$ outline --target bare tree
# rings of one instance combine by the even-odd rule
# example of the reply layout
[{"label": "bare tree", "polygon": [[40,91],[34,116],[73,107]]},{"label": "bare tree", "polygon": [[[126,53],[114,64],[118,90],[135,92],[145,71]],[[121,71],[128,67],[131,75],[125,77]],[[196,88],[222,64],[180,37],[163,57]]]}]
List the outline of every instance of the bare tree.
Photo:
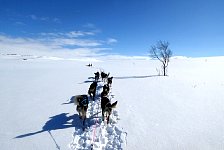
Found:
[{"label": "bare tree", "polygon": [[150,52],[150,56],[149,54],[150,57],[158,59],[161,63],[162,62],[163,75],[166,76],[167,74],[167,69],[170,58],[172,55],[172,51],[168,48],[169,44],[169,42],[165,41],[158,41],[156,45],[152,45],[151,48],[149,52]]}]

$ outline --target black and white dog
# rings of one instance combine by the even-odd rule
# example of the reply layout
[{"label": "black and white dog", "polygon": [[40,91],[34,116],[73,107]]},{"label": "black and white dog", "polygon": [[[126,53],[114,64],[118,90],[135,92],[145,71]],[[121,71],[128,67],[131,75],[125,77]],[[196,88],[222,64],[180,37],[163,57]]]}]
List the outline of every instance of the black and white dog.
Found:
[{"label": "black and white dog", "polygon": [[108,96],[110,89],[109,85],[107,84],[106,83],[103,87],[103,90],[101,94],[101,98],[104,97]]},{"label": "black and white dog", "polygon": [[116,107],[117,103],[117,101],[112,104],[111,104],[110,100],[106,97],[101,97],[101,102],[102,114],[103,122],[106,117],[107,123],[108,124],[109,123],[109,119],[112,112],[112,109]]},{"label": "black and white dog", "polygon": [[90,86],[88,92],[88,93],[93,101],[95,100],[96,90],[97,86],[97,82],[93,82]]},{"label": "black and white dog", "polygon": [[95,75],[95,82],[97,82],[98,81],[100,76],[99,72],[94,73]]},{"label": "black and white dog", "polygon": [[108,78],[110,73],[107,74],[103,72],[101,72],[101,77],[103,82],[105,82],[107,78]]},{"label": "black and white dog", "polygon": [[74,104],[77,105],[76,109],[79,114],[80,118],[80,120],[81,118],[83,122],[83,126],[85,124],[86,116],[87,111],[89,102],[88,97],[87,95],[79,95],[75,97]]},{"label": "black and white dog", "polygon": [[107,79],[107,83],[111,88],[113,77],[108,77]]}]

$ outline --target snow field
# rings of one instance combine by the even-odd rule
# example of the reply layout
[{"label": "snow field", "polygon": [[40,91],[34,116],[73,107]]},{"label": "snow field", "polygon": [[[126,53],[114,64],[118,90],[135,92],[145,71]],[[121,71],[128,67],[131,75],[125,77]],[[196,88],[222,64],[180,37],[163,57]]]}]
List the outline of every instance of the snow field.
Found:
[{"label": "snow field", "polygon": [[[171,59],[168,71],[168,77],[158,76],[157,68],[160,68],[161,64],[157,60],[139,59],[127,59],[119,58],[115,59],[99,58],[93,62],[93,67],[85,67],[89,63],[89,59],[75,60],[48,58],[28,56],[1,55],[0,58],[0,132],[0,141],[1,149],[6,150],[20,150],[29,149],[40,150],[47,149],[49,150],[90,149],[93,143],[93,149],[111,149],[111,147],[120,148],[127,150],[208,150],[224,150],[224,103],[223,99],[224,95],[224,73],[223,69],[224,63],[224,57],[198,58],[175,58]],[[110,96],[114,102],[118,100],[118,104],[111,116],[111,124],[105,125],[101,120],[101,110],[98,110],[99,99],[91,103],[88,112],[86,130],[82,132],[82,125],[75,108],[70,99],[71,95],[86,94],[88,88],[92,78],[85,78],[104,67],[106,74],[109,70],[114,77],[113,82],[113,87]],[[100,94],[103,83],[99,83],[97,95]]]}]

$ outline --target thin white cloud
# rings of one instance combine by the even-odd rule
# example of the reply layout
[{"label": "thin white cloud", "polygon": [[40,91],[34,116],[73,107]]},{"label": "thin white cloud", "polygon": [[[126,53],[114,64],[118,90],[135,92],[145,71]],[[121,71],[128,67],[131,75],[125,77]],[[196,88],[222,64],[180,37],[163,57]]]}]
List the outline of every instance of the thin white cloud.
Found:
[{"label": "thin white cloud", "polygon": [[70,46],[87,47],[92,47],[101,46],[103,42],[102,42],[99,40],[91,40],[86,37],[86,36],[95,35],[95,33],[94,32],[78,31],[69,31],[71,32],[61,33],[63,32],[53,33],[42,33],[38,34],[42,37],[40,39],[43,41],[47,41],[49,43],[54,43],[54,45],[62,46],[67,47],[65,46]]},{"label": "thin white cloud", "polygon": [[43,36],[58,37],[72,38],[76,38],[88,36],[93,36],[97,33],[94,31],[83,31],[75,30],[77,31],[72,31],[64,33],[62,32],[55,32],[57,33],[50,32],[46,32],[48,33],[44,32],[40,33],[39,35]]},{"label": "thin white cloud", "polygon": [[53,18],[53,21],[56,23],[61,23],[60,19],[58,18]]},{"label": "thin white cloud", "polygon": [[38,34],[41,35],[43,40],[48,41],[54,42],[57,45],[62,45],[60,46],[66,45],[70,45],[84,47],[91,47],[100,46],[104,44],[108,44],[109,45],[114,44],[118,42],[117,40],[113,38],[109,38],[106,40],[91,40],[87,38],[86,37],[86,36],[95,35],[95,32],[76,31],[75,31],[71,31],[71,32],[64,33],[60,32],[56,33],[49,32],[51,33],[42,33]]},{"label": "thin white cloud", "polygon": [[49,32],[45,33],[47,32],[43,32],[38,34],[41,36],[46,37],[58,37],[66,35],[65,34],[60,32],[55,33],[51,32]]},{"label": "thin white cloud", "polygon": [[38,16],[33,14],[31,15],[27,16],[33,20],[37,21],[41,21],[50,22],[60,23],[60,19],[55,17],[56,18],[52,18],[45,16]]},{"label": "thin white cloud", "polygon": [[36,15],[30,15],[29,17],[34,20],[38,20],[37,19]]},{"label": "thin white cloud", "polygon": [[95,28],[95,25],[92,23],[85,23],[87,24],[83,25],[83,27],[88,28]]},{"label": "thin white cloud", "polygon": [[102,45],[100,42],[92,40],[84,39],[77,39],[61,38],[57,38],[52,40],[55,44],[55,45],[66,46],[73,46],[88,47],[94,47]]},{"label": "thin white cloud", "polygon": [[49,17],[42,17],[38,19],[41,19],[39,20],[45,21],[49,21],[50,20]]},{"label": "thin white cloud", "polygon": [[[112,44],[117,43],[117,40],[113,38],[109,38],[104,40],[102,39],[96,39],[96,35],[101,31],[96,29],[94,24],[89,23],[85,26],[88,27],[87,31],[77,30],[70,31],[66,32],[44,32],[37,34],[32,34],[32,38],[18,37],[12,37],[7,35],[3,33],[0,33],[0,51],[5,51],[5,53],[10,52],[16,53],[31,54],[44,55],[47,53],[54,53],[60,54],[64,52],[69,53],[69,56],[94,56],[103,55],[112,49],[107,46]],[[58,18],[41,17],[34,14],[27,16],[31,19],[37,21],[48,21],[61,22]],[[22,23],[17,22],[21,25]]]},{"label": "thin white cloud", "polygon": [[94,32],[90,32],[76,31],[72,31],[66,34],[67,36],[72,38],[75,37],[85,36],[90,35],[95,35],[95,33]]},{"label": "thin white cloud", "polygon": [[23,26],[26,25],[24,22],[17,21],[16,23],[15,21],[15,25]]},{"label": "thin white cloud", "polygon": [[36,55],[43,55],[43,53],[46,53],[53,49],[54,49],[58,48],[53,46],[54,45],[47,45],[44,43],[40,42],[40,41],[28,38],[15,38],[7,36],[4,36],[0,35],[0,50],[4,53],[9,53],[24,54],[31,55],[29,54]]},{"label": "thin white cloud", "polygon": [[117,40],[113,38],[109,38],[107,41],[107,44],[113,44],[119,42]]},{"label": "thin white cloud", "polygon": [[35,38],[30,38],[12,37],[1,34],[0,35],[0,49],[1,53],[13,53],[22,54],[43,55],[48,55],[50,52],[51,56],[56,54],[60,56],[63,53],[70,57],[74,56],[95,56],[104,55],[107,51],[112,49],[108,48],[102,47],[103,45],[104,44],[96,40],[82,39],[69,38],[61,37],[54,38],[47,36],[50,34],[53,36],[57,35],[58,37],[59,35],[60,34],[53,33],[49,33],[44,35],[47,37]]}]

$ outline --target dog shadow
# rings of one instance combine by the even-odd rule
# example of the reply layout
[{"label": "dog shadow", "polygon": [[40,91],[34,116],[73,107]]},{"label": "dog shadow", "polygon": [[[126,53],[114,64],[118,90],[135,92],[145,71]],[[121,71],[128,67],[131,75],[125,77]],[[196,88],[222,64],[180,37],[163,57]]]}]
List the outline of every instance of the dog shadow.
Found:
[{"label": "dog shadow", "polygon": [[[61,105],[72,104],[74,104],[75,100],[77,96],[81,96],[79,95],[74,95],[76,96],[72,96],[69,100],[68,98],[67,102],[62,103]],[[90,97],[88,96],[89,101],[90,99]]]},{"label": "dog shadow", "polygon": [[82,83],[91,83],[95,81],[93,80],[87,80]]},{"label": "dog shadow", "polygon": [[70,104],[72,104],[73,102],[73,105],[76,97],[77,96],[79,95],[74,95],[76,96],[72,96],[70,99],[66,100],[69,101],[61,104],[61,105]]},{"label": "dog shadow", "polygon": [[[91,83],[95,81],[95,77],[88,77],[88,80],[87,80],[83,82],[78,84]],[[96,82],[101,82],[99,80]]]},{"label": "dog shadow", "polygon": [[50,133],[50,131],[57,130],[65,129],[73,127],[82,129],[82,125],[78,114],[70,115],[68,114],[70,113],[62,113],[57,115],[56,115],[49,118],[49,119],[44,125],[41,130],[34,132],[32,132],[16,136],[15,138],[23,138],[31,136],[42,133],[42,132],[46,132],[46,131]]},{"label": "dog shadow", "polygon": [[95,81],[96,80],[87,80],[85,81],[77,84],[82,84],[91,83]]},{"label": "dog shadow", "polygon": [[88,80],[87,80],[83,82],[78,84],[91,83],[95,81],[95,77],[88,77]]},{"label": "dog shadow", "polygon": [[126,76],[118,77],[114,77],[114,79],[136,79],[145,78],[149,78],[161,76],[162,75],[149,75],[145,76]]}]

